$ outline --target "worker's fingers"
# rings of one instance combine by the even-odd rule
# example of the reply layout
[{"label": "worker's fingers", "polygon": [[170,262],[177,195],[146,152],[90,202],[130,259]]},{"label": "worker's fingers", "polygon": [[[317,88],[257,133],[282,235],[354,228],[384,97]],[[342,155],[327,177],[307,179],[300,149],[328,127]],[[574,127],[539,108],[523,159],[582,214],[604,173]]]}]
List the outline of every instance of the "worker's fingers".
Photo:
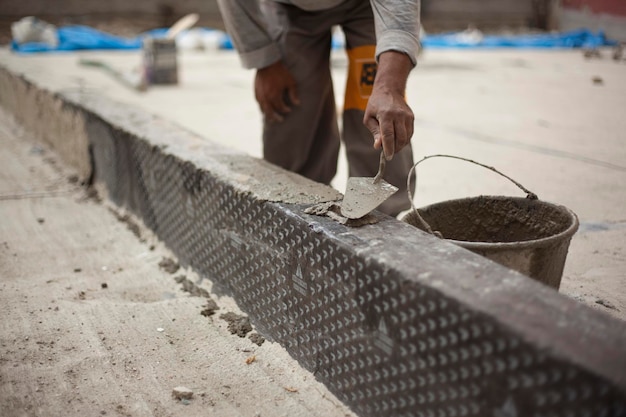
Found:
[{"label": "worker's fingers", "polygon": [[295,80],[291,74],[280,61],[265,68],[258,70],[255,79],[255,95],[266,120],[272,122],[279,122],[284,120],[284,116],[292,111],[292,106],[299,103]]},{"label": "worker's fingers", "polygon": [[280,122],[284,120],[284,115],[290,112],[291,108],[281,99],[280,99],[275,96],[264,96],[259,101],[259,105],[264,116],[267,121],[272,122]]},{"label": "worker's fingers", "polygon": [[267,122],[279,122],[283,120],[283,116],[278,112],[274,108],[269,100],[258,100],[259,106],[264,117]]},{"label": "worker's fingers", "polygon": [[292,111],[293,105],[299,105],[300,101],[297,93],[297,89],[295,83],[285,88],[280,94],[274,92],[267,97],[266,110],[264,113],[269,121],[279,122],[284,120],[284,116]]},{"label": "worker's fingers", "polygon": [[273,116],[274,113],[281,114],[287,114],[290,110],[289,106],[285,103],[283,99],[282,94],[275,91],[269,91],[258,101],[264,114],[268,117]]},{"label": "worker's fingers", "polygon": [[283,117],[280,113],[273,111],[267,111],[269,112],[264,112],[265,118],[268,122],[282,122],[284,119],[284,115]]},{"label": "worker's fingers", "polygon": [[400,121],[394,124],[394,132],[395,136],[394,139],[395,151],[397,152],[401,150],[409,141],[407,129],[406,125]]},{"label": "worker's fingers", "polygon": [[376,119],[378,123],[378,138],[379,146],[377,146],[376,139],[375,137],[374,147],[378,149],[378,148],[382,147],[385,152],[385,158],[390,162],[396,152],[396,128],[395,130],[393,119],[382,115],[379,115]]},{"label": "worker's fingers", "polygon": [[383,149],[386,160],[390,161],[395,153],[396,147],[395,140],[396,142],[396,134],[393,122],[384,118],[366,117],[364,121],[365,126],[369,129],[374,138],[374,149]]},{"label": "worker's fingers", "polygon": [[381,141],[385,156],[388,162],[392,159],[395,152],[396,133],[393,121],[386,118],[379,118],[380,141]]},{"label": "worker's fingers", "polygon": [[297,89],[295,82],[293,85],[289,86],[288,91],[288,96],[291,104],[295,105],[299,105],[300,101]]},{"label": "worker's fingers", "polygon": [[281,93],[273,97],[272,96],[271,104],[274,110],[279,113],[285,114],[291,112],[291,107],[285,99],[286,97],[286,91],[281,91]]},{"label": "worker's fingers", "polygon": [[412,138],[414,133],[414,117],[413,112],[409,110],[401,120],[399,123],[399,126],[396,132],[396,152],[398,152],[406,146],[410,144]]},{"label": "worker's fingers", "polygon": [[382,146],[382,144],[380,132],[378,120],[375,117],[369,116],[366,114],[363,122],[367,129],[371,132],[374,139],[374,148],[379,150]]},{"label": "worker's fingers", "polygon": [[405,146],[409,144],[414,133],[414,119],[413,117],[408,121],[407,122],[407,141],[405,145]]}]

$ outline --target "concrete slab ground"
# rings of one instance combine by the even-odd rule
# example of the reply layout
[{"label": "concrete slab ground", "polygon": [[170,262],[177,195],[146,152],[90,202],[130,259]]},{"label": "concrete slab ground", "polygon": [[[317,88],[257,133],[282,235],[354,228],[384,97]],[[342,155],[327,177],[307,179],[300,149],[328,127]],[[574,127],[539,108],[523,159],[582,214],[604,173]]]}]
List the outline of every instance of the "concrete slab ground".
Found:
[{"label": "concrete slab ground", "polygon": [[[5,417],[22,416],[286,416],[349,416],[354,415],[310,373],[303,370],[278,343],[249,338],[257,332],[231,334],[229,327],[235,315],[244,316],[231,298],[212,294],[210,284],[194,287],[197,278],[192,271],[177,268],[173,256],[156,238],[131,217],[105,202],[91,198],[75,180],[75,173],[63,166],[53,151],[43,146],[14,124],[5,112],[0,112],[0,243],[0,302],[4,309],[0,326],[0,414]],[[173,397],[173,389],[182,385],[193,391],[193,398],[180,400]]]},{"label": "concrete slab ground", "polygon": [[[545,200],[567,206],[579,215],[581,227],[573,239],[561,286],[562,293],[621,319],[626,319],[626,193],[626,148],[624,144],[626,96],[626,63],[612,61],[609,50],[599,59],[585,59],[580,51],[536,51],[514,50],[473,51],[450,50],[446,51],[427,50],[422,54],[419,65],[410,78],[407,92],[408,100],[416,115],[414,150],[416,161],[429,154],[449,154],[469,158],[495,167],[518,181]],[[174,121],[210,140],[236,148],[257,157],[261,156],[261,121],[252,92],[253,73],[240,68],[237,56],[231,51],[182,51],[179,58],[181,84],[177,86],[154,86],[144,93],[133,91],[99,70],[78,65],[79,58],[100,59],[123,71],[131,72],[140,66],[141,58],[138,52],[89,52],[41,55],[16,55],[5,49],[0,51],[0,63],[16,73],[23,74],[54,91],[80,90],[86,94],[105,95],[116,101],[135,105]],[[489,171],[458,161],[432,159],[418,166],[418,190],[414,201],[417,207],[439,201],[478,195],[523,195],[513,185]],[[342,51],[333,54],[333,73],[338,104],[343,93],[346,65]],[[343,155],[333,186],[343,192],[348,175]]]}]

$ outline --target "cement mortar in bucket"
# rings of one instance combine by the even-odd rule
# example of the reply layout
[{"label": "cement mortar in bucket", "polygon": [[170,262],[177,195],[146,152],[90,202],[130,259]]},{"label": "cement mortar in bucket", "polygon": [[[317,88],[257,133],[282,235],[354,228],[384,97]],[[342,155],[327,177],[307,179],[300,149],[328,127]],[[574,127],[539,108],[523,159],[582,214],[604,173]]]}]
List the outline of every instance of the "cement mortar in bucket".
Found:
[{"label": "cement mortar in bucket", "polygon": [[444,157],[463,160],[485,167],[510,180],[527,194],[527,197],[483,196],[444,201],[418,209],[414,205],[409,185],[408,190],[413,210],[404,216],[401,220],[422,230],[438,236],[509,268],[515,270],[558,290],[562,275],[570,242],[579,225],[577,216],[566,207],[539,200],[535,194],[529,191],[520,184],[493,168],[468,159],[447,155],[432,155],[424,158],[416,163],[409,174],[409,182],[417,165],[427,159],[435,157]]}]

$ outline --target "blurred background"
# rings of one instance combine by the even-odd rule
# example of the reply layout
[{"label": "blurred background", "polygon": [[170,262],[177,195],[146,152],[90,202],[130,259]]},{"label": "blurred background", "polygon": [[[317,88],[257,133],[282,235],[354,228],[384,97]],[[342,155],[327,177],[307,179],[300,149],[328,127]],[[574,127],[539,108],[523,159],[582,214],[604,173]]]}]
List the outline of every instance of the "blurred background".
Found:
[{"label": "blurred background", "polygon": [[[532,31],[565,31],[583,27],[593,30],[604,30],[609,38],[626,41],[626,1],[622,0],[422,0],[422,21],[424,29],[430,33],[464,30],[471,27],[490,33],[512,33]],[[0,43],[5,44],[11,41],[11,24],[25,16],[33,16],[58,26],[74,24],[86,25],[121,36],[133,36],[150,29],[170,26],[180,17],[189,13],[197,13],[201,16],[197,25],[223,30],[222,23],[216,0],[107,0],[0,0]]]}]

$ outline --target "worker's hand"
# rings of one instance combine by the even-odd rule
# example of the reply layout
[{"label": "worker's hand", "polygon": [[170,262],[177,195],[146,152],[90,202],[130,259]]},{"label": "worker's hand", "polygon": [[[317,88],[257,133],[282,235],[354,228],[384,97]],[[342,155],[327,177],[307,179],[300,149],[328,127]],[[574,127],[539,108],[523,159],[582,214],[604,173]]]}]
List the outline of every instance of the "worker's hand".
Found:
[{"label": "worker's hand", "polygon": [[410,143],[414,128],[414,116],[404,97],[407,77],[413,66],[407,55],[398,52],[388,51],[380,55],[375,83],[366,109],[363,122],[373,135],[374,139],[374,148],[379,149],[383,148],[387,160],[391,160],[393,155]]},{"label": "worker's hand", "polygon": [[293,105],[297,105],[300,103],[295,80],[290,72],[282,62],[278,61],[270,66],[257,70],[255,81],[255,97],[264,115],[265,119],[269,122],[281,122],[286,114],[290,112]]}]

